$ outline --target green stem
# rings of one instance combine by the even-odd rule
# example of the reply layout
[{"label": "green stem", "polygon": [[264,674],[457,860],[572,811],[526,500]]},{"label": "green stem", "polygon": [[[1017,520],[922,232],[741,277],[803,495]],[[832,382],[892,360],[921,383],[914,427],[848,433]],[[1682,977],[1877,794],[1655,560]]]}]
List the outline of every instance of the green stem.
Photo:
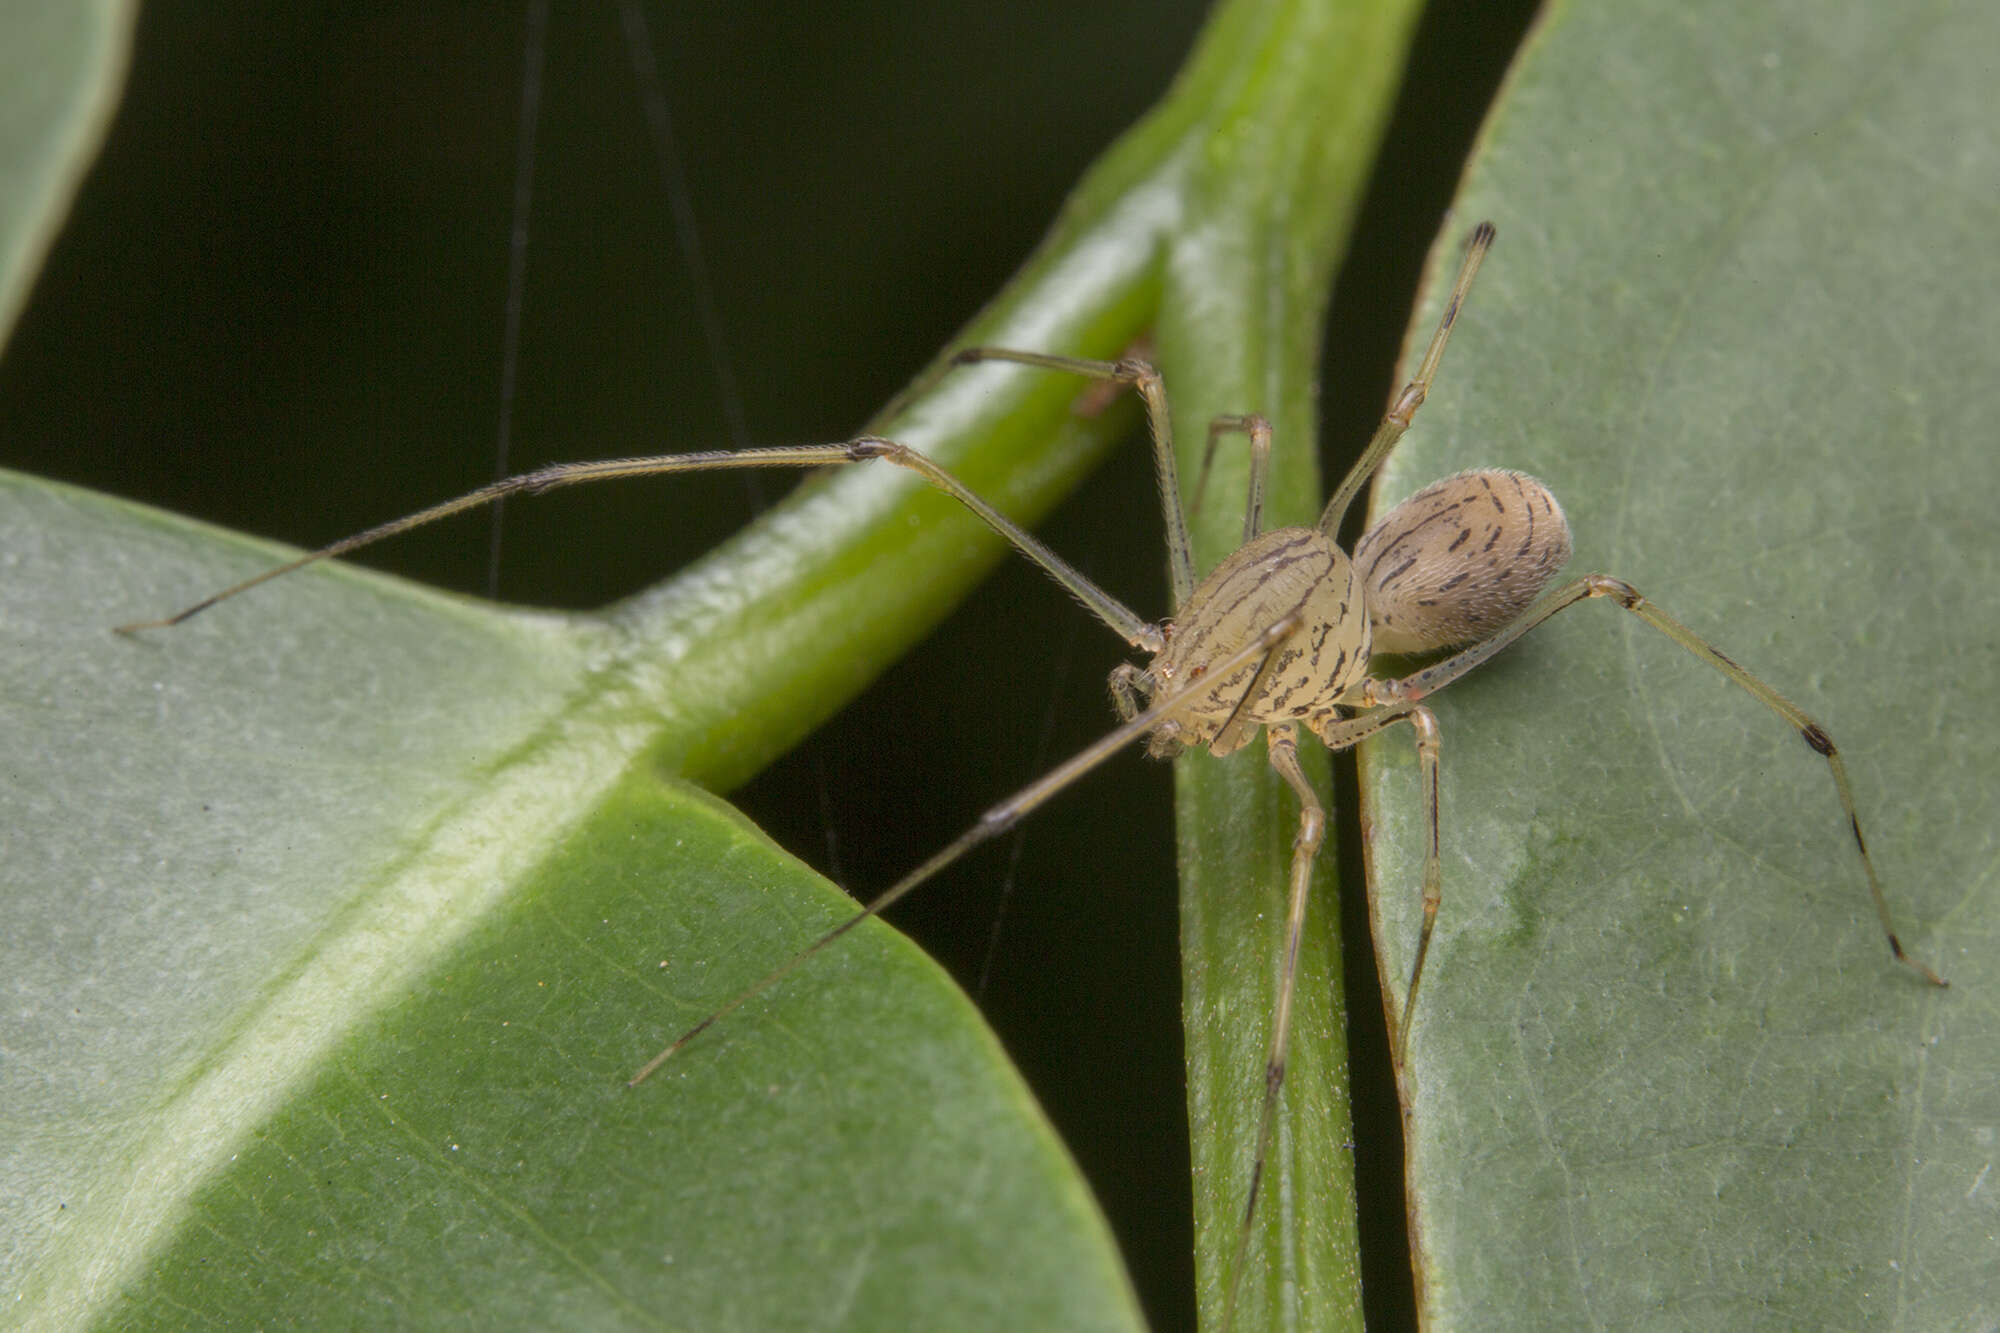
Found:
[{"label": "green stem", "polygon": [[[1158,332],[1160,363],[1172,392],[1183,452],[1199,447],[1207,418],[1258,410],[1273,420],[1275,445],[1266,524],[1311,523],[1324,492],[1315,465],[1314,380],[1330,282],[1401,71],[1415,5],[1301,5],[1230,11],[1237,83],[1218,91],[1201,169],[1190,176],[1189,210],[1171,251]],[[1255,746],[1223,761],[1190,754],[1178,768],[1176,813],[1182,876],[1182,954],[1194,1168],[1199,1299],[1204,1326],[1218,1326],[1249,1187],[1284,917],[1282,895],[1299,808]],[[1334,875],[1330,847],[1324,849],[1300,964],[1289,1073],[1234,1316],[1236,1328],[1361,1327],[1358,1244]],[[1210,566],[1239,539],[1240,513],[1229,503],[1210,503],[1196,527],[1198,565]],[[1300,753],[1316,785],[1326,786],[1326,757],[1308,743]],[[1211,496],[1241,495],[1243,483],[1218,474]]]},{"label": "green stem", "polygon": [[[1388,112],[1417,10],[1414,0],[1235,0],[1220,6],[1170,95],[1091,170],[1039,252],[954,344],[989,343],[1112,358],[1152,329],[1184,450],[1199,447],[1206,419],[1224,412],[1263,411],[1277,427],[1269,522],[1310,522],[1319,505],[1312,390],[1328,290]],[[802,736],[931,625],[1005,550],[985,527],[910,477],[866,466],[838,469],[675,580],[621,608],[617,620],[630,637],[624,663],[646,704],[667,718],[653,757],[672,770],[722,788],[742,780]],[[1222,765],[1193,755],[1179,773],[1185,983],[1200,1296],[1205,1322],[1214,1322],[1247,1188],[1287,858],[1298,811],[1259,754],[1247,752]],[[1293,1067],[1241,1300],[1240,1327],[1359,1325],[1359,1295],[1338,965],[1326,875],[1303,958]],[[1032,523],[1116,441],[1112,424],[1075,415],[1076,384],[1006,366],[948,375],[874,426],[935,457],[1011,517]],[[1195,534],[1198,565],[1211,566],[1236,540],[1241,455],[1219,470]]]}]

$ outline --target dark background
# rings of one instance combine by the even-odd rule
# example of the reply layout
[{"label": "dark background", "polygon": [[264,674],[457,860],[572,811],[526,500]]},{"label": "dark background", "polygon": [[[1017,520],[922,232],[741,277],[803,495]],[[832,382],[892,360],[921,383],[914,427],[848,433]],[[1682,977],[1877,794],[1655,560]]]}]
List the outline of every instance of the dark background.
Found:
[{"label": "dark background", "polygon": [[[496,450],[527,3],[154,3],[145,7],[127,101],[0,366],[0,462],[312,547],[489,480]],[[1082,169],[1159,95],[1193,39],[1205,6],[1180,0],[949,6],[698,3],[647,6],[645,19],[701,239],[724,364],[717,363],[615,4],[554,3],[536,145],[510,470],[560,459],[844,438],[903,384],[1027,255]],[[1168,768],[1131,755],[923,894],[901,921],[974,990],[1097,1187],[1159,1326],[1193,1322]],[[1120,646],[1031,570],[1014,562],[875,688],[735,798],[782,843],[858,891],[879,890],[961,830],[981,809],[1101,732],[1110,720],[1103,682]],[[1429,14],[1353,251],[1336,288],[1325,375],[1324,468],[1335,474],[1372,428],[1386,398],[1419,262],[1441,224],[1464,154],[1533,7],[1451,0]],[[760,500],[740,476],[678,479],[670,524],[649,485],[571,493],[508,508],[498,590],[506,599],[561,608],[597,606],[659,579],[742,523]],[[1349,966],[1362,1102],[1357,1110],[1371,1325],[1410,1322],[1399,1135],[1360,903],[1349,896]],[[1149,470],[1135,447],[1041,528],[1047,539],[1144,615],[1165,611],[1162,550]],[[488,585],[488,524],[466,519],[368,552],[367,562],[468,592]],[[1351,764],[1336,790],[1344,846],[1354,848]]]}]

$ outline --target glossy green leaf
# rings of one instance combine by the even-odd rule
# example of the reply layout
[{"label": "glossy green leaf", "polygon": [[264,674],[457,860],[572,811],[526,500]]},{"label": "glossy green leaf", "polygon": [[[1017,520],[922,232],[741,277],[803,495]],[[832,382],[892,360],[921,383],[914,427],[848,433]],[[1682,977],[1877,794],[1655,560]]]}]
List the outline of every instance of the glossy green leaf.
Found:
[{"label": "glossy green leaf", "polygon": [[[271,552],[79,493],[18,482],[7,489],[7,530],[36,538],[13,549],[9,620],[29,630],[8,668],[12,743],[48,760],[10,785],[9,829],[38,832],[9,858],[11,975],[24,998],[10,1032],[10,1177],[21,1185],[12,1291],[32,1323],[308,1322],[331,1303],[413,1326],[501,1303],[529,1322],[777,1327],[835,1298],[868,1324],[921,1300],[1001,1323],[1036,1303],[1050,1321],[1128,1327],[1132,1310],[1113,1247],[1066,1157],[970,1008],[936,969],[885,932],[873,932],[755,1013],[764,1041],[717,1040],[639,1090],[622,1082],[667,1034],[847,912],[846,900],[709,799],[617,762],[648,732],[607,677],[612,654],[603,628],[484,608],[353,572],[308,579],[250,633],[182,634],[171,644],[109,637],[101,580],[144,598],[265,562]],[[1031,1281],[1011,1290],[991,1274],[991,1228],[1007,1232]]]},{"label": "glossy green leaf", "polygon": [[[1806,4],[1561,6],[1546,17],[1496,111],[1458,207],[1460,218],[1494,217],[1501,233],[1434,395],[1386,479],[1387,500],[1463,466],[1519,467],[1553,485],[1577,534],[1573,568],[1621,576],[1810,711],[1840,744],[1906,945],[1952,980],[1939,992],[1889,960],[1824,764],[1793,732],[1713,672],[1608,603],[1571,609],[1434,704],[1443,728],[1445,899],[1414,1031],[1410,1163],[1423,1299],[1431,1328],[1975,1328],[1993,1312],[1993,1125],[2000,1120],[1992,878],[1999,552],[1988,498],[2000,481],[1992,440],[2000,333],[1991,227],[2000,135],[1988,53],[2000,46],[2000,20],[1989,6],[1841,7]],[[1420,842],[1410,745],[1391,736],[1367,755],[1378,943],[1393,978],[1409,966]]]}]

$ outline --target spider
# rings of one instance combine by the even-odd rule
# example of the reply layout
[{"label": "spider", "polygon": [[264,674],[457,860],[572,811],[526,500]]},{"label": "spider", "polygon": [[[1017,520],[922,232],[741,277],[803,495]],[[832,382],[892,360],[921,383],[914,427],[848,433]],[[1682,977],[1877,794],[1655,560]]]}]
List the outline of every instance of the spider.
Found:
[{"label": "spider", "polygon": [[[1114,669],[1110,683],[1121,726],[982,815],[971,828],[837,926],[683,1033],[630,1077],[635,1086],[714,1024],[977,846],[999,835],[1116,751],[1142,738],[1158,758],[1195,746],[1225,756],[1264,732],[1270,764],[1298,797],[1300,810],[1289,874],[1285,933],[1251,1177],[1226,1289],[1233,1308],[1285,1072],[1292,1002],[1313,862],[1324,838],[1326,811],[1298,762],[1300,731],[1339,752],[1400,723],[1410,726],[1418,753],[1425,831],[1421,926],[1394,1038],[1397,1062],[1404,1063],[1441,896],[1438,723],[1425,701],[1567,607],[1602,597],[1633,614],[1771,709],[1827,762],[1891,955],[1935,986],[1947,983],[1903,949],[1862,835],[1844,762],[1827,732],[1793,703],[1616,577],[1587,573],[1543,595],[1572,552],[1568,522],[1548,486],[1525,474],[1497,468],[1465,471],[1429,486],[1384,515],[1347,554],[1335,538],[1350,505],[1407,429],[1433,383],[1454,323],[1496,232],[1484,222],[1470,234],[1463,263],[1423,359],[1313,526],[1264,529],[1261,512],[1273,430],[1261,415],[1224,416],[1210,422],[1196,504],[1221,441],[1245,437],[1251,464],[1241,546],[1197,580],[1161,375],[1140,358],[1100,361],[998,347],[961,349],[918,387],[965,365],[1001,361],[1134,389],[1145,405],[1164,512],[1173,615],[1145,621],[923,454],[890,439],[867,435],[844,443],[704,452],[560,464],[504,480],[353,536],[252,577],[164,619],[118,627],[124,633],[166,628],[284,573],[505,497],[618,478],[728,469],[884,462],[915,472],[989,525],[1149,661]],[[1371,675],[1375,653],[1445,656],[1404,676]]]}]

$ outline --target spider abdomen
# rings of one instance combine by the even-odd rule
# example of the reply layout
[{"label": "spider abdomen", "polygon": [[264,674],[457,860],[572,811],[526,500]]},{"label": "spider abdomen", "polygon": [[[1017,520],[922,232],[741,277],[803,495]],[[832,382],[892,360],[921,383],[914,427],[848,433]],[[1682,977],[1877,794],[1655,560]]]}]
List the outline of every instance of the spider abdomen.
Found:
[{"label": "spider abdomen", "polygon": [[1363,581],[1376,652],[1423,653],[1480,641],[1520,616],[1571,556],[1570,530],[1561,507],[1544,483],[1523,473],[1500,469],[1482,469],[1456,474],[1425,488],[1398,505],[1370,528],[1355,548],[1354,563]]}]

